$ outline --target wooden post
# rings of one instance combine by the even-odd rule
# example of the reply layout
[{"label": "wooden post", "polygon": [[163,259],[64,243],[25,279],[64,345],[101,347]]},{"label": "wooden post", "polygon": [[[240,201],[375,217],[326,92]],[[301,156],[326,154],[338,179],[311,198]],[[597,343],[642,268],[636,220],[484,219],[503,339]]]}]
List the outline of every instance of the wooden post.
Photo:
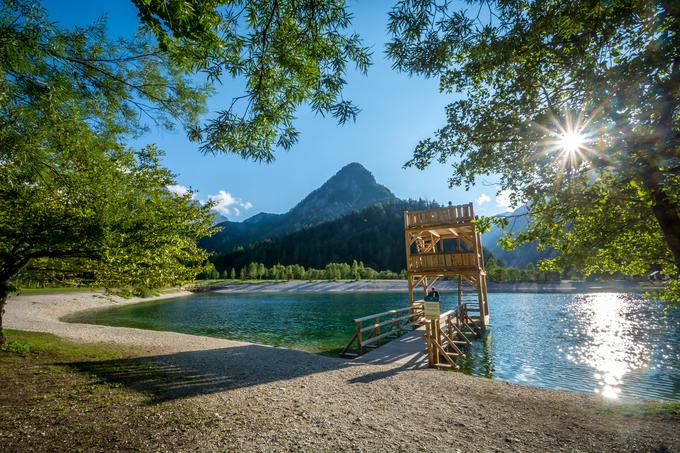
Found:
[{"label": "wooden post", "polygon": [[413,293],[414,289],[414,285],[413,281],[414,277],[411,275],[410,271],[407,271],[407,280],[409,296],[409,306],[413,306],[414,302],[414,295]]},{"label": "wooden post", "polygon": [[463,302],[462,281],[462,276],[460,275],[458,275],[458,304],[459,308],[461,306]]},{"label": "wooden post", "polygon": [[411,255],[410,251],[411,249],[411,240],[410,235],[408,229],[408,211],[405,211],[404,214],[405,241],[406,249],[405,251],[406,255],[406,264],[407,278],[409,294],[409,305],[413,305],[414,301],[413,292],[413,277],[410,259]]},{"label": "wooden post", "polygon": [[432,321],[426,320],[425,324],[426,332],[426,351],[428,359],[428,365],[433,368],[435,364],[434,362],[433,347],[432,340],[433,342],[431,328]]},{"label": "wooden post", "polygon": [[[375,318],[375,325],[374,334],[377,338],[380,334],[380,318],[379,316]],[[376,341],[377,345],[376,347],[379,347],[381,341],[379,337]]]},{"label": "wooden post", "polygon": [[483,276],[480,270],[477,283],[477,291],[479,310],[480,326],[483,327],[485,326],[484,313],[483,289]]},{"label": "wooden post", "polygon": [[438,344],[442,345],[442,337],[441,333],[442,331],[441,326],[442,328],[441,323],[439,319],[436,321],[437,327],[437,340]]},{"label": "wooden post", "polygon": [[358,355],[362,355],[362,322],[358,320],[357,325],[357,338],[358,346],[357,351],[358,349]]},{"label": "wooden post", "polygon": [[455,339],[455,336],[453,332],[452,319],[451,315],[449,314],[446,319],[447,323],[448,334],[451,339]]}]

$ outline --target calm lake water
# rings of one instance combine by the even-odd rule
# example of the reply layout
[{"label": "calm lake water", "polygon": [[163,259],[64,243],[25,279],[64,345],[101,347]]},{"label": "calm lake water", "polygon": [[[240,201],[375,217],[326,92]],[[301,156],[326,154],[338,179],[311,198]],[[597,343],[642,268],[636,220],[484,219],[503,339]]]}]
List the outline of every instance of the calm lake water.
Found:
[{"label": "calm lake water", "polygon": [[[460,363],[466,373],[540,387],[598,393],[611,399],[637,397],[680,401],[680,310],[664,314],[664,304],[619,294],[551,294],[491,293],[490,298],[491,325],[482,338],[474,341],[467,357]],[[354,332],[352,319],[366,315],[406,306],[407,296],[402,294],[356,293],[256,293],[252,294],[200,293],[189,297],[118,307],[81,314],[68,320],[89,323],[181,332],[261,343],[323,353],[335,353],[345,345]]]}]

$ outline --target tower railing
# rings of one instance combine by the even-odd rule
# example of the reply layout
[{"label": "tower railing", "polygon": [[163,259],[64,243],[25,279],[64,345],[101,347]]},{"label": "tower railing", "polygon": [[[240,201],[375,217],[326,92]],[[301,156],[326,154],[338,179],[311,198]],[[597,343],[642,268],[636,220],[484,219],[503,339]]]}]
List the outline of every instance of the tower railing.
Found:
[{"label": "tower railing", "polygon": [[452,206],[424,211],[406,212],[405,219],[405,228],[419,228],[440,225],[452,225],[464,223],[471,223],[474,219],[474,213],[472,203],[468,204]]}]

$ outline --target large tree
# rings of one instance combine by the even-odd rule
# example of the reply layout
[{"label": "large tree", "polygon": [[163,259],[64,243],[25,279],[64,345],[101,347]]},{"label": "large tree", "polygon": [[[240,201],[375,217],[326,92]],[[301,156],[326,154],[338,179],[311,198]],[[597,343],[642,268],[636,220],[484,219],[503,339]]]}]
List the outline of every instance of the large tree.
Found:
[{"label": "large tree", "polygon": [[5,1],[0,4],[0,342],[4,341],[2,333],[2,316],[11,280],[26,271],[67,274],[104,286],[116,288],[157,287],[192,278],[201,268],[207,254],[196,246],[196,240],[212,232],[209,206],[200,206],[191,200],[191,194],[179,197],[171,194],[165,187],[174,182],[174,176],[159,164],[159,151],[152,146],[139,150],[128,150],[123,139],[144,129],[141,115],[153,122],[170,127],[178,120],[188,127],[193,127],[204,104],[204,91],[182,76],[182,71],[150,42],[142,37],[129,41],[112,42],[107,39],[103,22],[83,29],[63,30],[50,23],[44,11],[30,2]]},{"label": "large tree", "polygon": [[558,268],[571,264],[583,266],[586,272],[620,272],[639,276],[656,267],[674,278],[664,296],[677,301],[680,295],[680,49],[680,2],[643,0],[469,1],[465,5],[441,0],[406,0],[398,2],[389,15],[389,29],[394,36],[387,50],[397,70],[439,77],[442,93],[458,93],[458,98],[446,108],[447,122],[432,138],[421,141],[408,165],[424,168],[435,161],[452,165],[451,185],[471,185],[479,175],[499,174],[502,188],[512,192],[515,203],[529,203],[530,231],[508,240],[507,245],[536,240],[543,247],[552,247],[559,256],[542,264]]}]

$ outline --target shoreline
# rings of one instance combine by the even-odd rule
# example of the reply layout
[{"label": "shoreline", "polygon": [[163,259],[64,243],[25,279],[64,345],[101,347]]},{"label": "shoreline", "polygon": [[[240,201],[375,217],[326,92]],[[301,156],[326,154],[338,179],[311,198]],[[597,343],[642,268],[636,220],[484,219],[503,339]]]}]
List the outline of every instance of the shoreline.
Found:
[{"label": "shoreline", "polygon": [[[237,293],[260,292],[376,292],[404,293],[408,292],[406,281],[402,280],[361,280],[357,281],[349,280],[329,281],[323,280],[311,281],[291,280],[287,281],[237,282],[232,281],[211,283],[203,285],[197,284],[193,290],[197,292],[208,292],[206,291]],[[639,293],[649,288],[641,287],[637,282],[616,281],[612,282],[572,282],[550,283],[498,283],[488,282],[488,293],[516,292],[521,293],[580,293],[603,292]],[[453,281],[440,281],[435,285],[439,291],[457,291],[457,283]]]},{"label": "shoreline", "polygon": [[148,298],[134,297],[129,298],[107,295],[102,291],[88,291],[49,293],[33,295],[15,295],[8,299],[4,321],[4,327],[12,329],[49,333],[70,341],[86,343],[109,343],[131,348],[141,355],[154,354],[160,352],[175,352],[197,350],[213,347],[226,347],[243,345],[248,343],[210,337],[191,335],[167,331],[156,331],[124,327],[116,327],[61,321],[64,318],[80,312],[161,300],[189,296],[195,293],[184,290],[176,290]]}]

